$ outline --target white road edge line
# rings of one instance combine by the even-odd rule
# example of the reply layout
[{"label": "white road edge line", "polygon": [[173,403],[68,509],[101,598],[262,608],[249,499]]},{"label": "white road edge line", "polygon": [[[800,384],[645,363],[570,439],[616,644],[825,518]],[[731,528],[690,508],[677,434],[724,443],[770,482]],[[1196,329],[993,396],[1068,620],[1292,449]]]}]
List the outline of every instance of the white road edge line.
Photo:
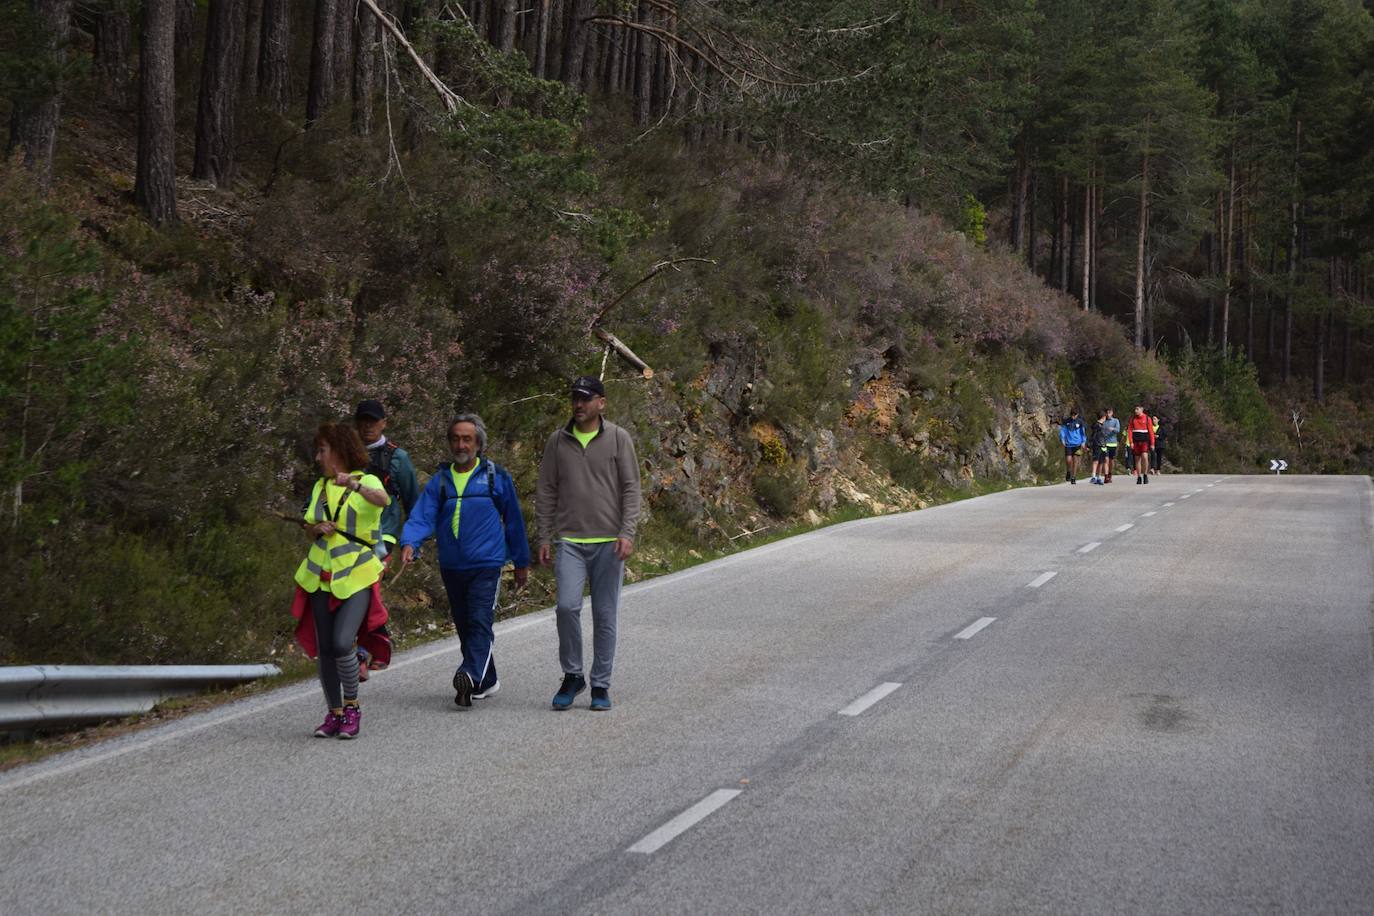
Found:
[{"label": "white road edge line", "polygon": [[1057,575],[1057,571],[1047,571],[1042,574],[1027,584],[1027,588],[1039,588],[1048,582]]},{"label": "white road edge line", "polygon": [[1090,552],[1100,546],[1101,546],[1101,542],[1091,542],[1078,549],[1077,553],[1085,554]]},{"label": "white road edge line", "polygon": [[966,640],[970,639],[975,635],[993,623],[998,618],[992,617],[983,617],[959,633],[955,635],[954,639]]},{"label": "white road edge line", "polygon": [[858,716],[876,703],[902,686],[900,683],[886,682],[876,687],[838,711],[838,715],[851,716]]},{"label": "white road edge line", "polygon": [[1155,516],[1157,514],[1157,510],[1153,510],[1145,513],[1140,517],[1146,518]]},{"label": "white road edge line", "polygon": [[655,852],[678,836],[710,815],[741,794],[741,790],[719,789],[646,836],[628,848],[627,852],[649,855]]},{"label": "white road edge line", "polygon": [[1134,527],[1134,523],[1127,523],[1119,526],[1114,530],[1118,533],[1123,533],[1129,530]]}]

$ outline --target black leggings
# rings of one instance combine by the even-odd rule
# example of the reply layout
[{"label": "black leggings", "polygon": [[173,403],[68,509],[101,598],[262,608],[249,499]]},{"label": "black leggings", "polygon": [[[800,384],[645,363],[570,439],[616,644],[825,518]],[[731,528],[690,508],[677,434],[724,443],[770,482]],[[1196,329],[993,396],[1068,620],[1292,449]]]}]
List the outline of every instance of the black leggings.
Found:
[{"label": "black leggings", "polygon": [[357,635],[370,605],[371,589],[364,589],[345,599],[332,613],[329,607],[330,594],[322,590],[310,594],[310,605],[317,644],[319,677],[330,709],[337,709],[343,705],[343,700],[356,700],[358,695],[359,665],[354,646]]}]

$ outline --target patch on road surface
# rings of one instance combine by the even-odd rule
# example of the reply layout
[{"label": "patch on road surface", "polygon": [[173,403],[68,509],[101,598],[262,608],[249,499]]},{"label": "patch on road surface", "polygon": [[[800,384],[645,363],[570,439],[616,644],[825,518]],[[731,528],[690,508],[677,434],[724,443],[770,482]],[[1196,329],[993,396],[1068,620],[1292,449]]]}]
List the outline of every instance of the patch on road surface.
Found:
[{"label": "patch on road surface", "polygon": [[1144,707],[1136,714],[1146,730],[1165,733],[1176,733],[1186,731],[1195,720],[1193,716],[1182,707],[1180,698],[1163,694],[1132,694],[1130,698],[1146,701]]}]

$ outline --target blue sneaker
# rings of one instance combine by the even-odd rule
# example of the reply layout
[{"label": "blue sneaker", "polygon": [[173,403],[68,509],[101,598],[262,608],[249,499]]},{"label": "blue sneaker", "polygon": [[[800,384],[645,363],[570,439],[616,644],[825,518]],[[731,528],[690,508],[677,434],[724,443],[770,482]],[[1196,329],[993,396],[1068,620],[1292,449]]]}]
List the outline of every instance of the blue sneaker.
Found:
[{"label": "blue sneaker", "polygon": [[608,688],[593,687],[591,691],[591,696],[590,709],[593,711],[603,711],[610,710],[612,706],[609,696]]},{"label": "blue sneaker", "polygon": [[556,710],[565,710],[571,707],[576,696],[586,688],[586,682],[584,677],[580,675],[565,674],[562,684],[552,701],[552,708]]}]

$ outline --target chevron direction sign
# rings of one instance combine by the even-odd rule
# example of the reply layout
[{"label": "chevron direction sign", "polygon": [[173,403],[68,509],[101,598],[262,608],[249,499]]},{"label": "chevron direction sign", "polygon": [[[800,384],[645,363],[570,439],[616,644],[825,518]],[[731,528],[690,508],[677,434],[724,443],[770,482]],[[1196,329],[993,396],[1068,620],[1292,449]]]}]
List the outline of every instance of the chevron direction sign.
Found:
[{"label": "chevron direction sign", "polygon": [[1288,464],[1286,460],[1278,459],[1272,459],[1270,469],[1277,474],[1281,474],[1282,471],[1287,470]]}]

